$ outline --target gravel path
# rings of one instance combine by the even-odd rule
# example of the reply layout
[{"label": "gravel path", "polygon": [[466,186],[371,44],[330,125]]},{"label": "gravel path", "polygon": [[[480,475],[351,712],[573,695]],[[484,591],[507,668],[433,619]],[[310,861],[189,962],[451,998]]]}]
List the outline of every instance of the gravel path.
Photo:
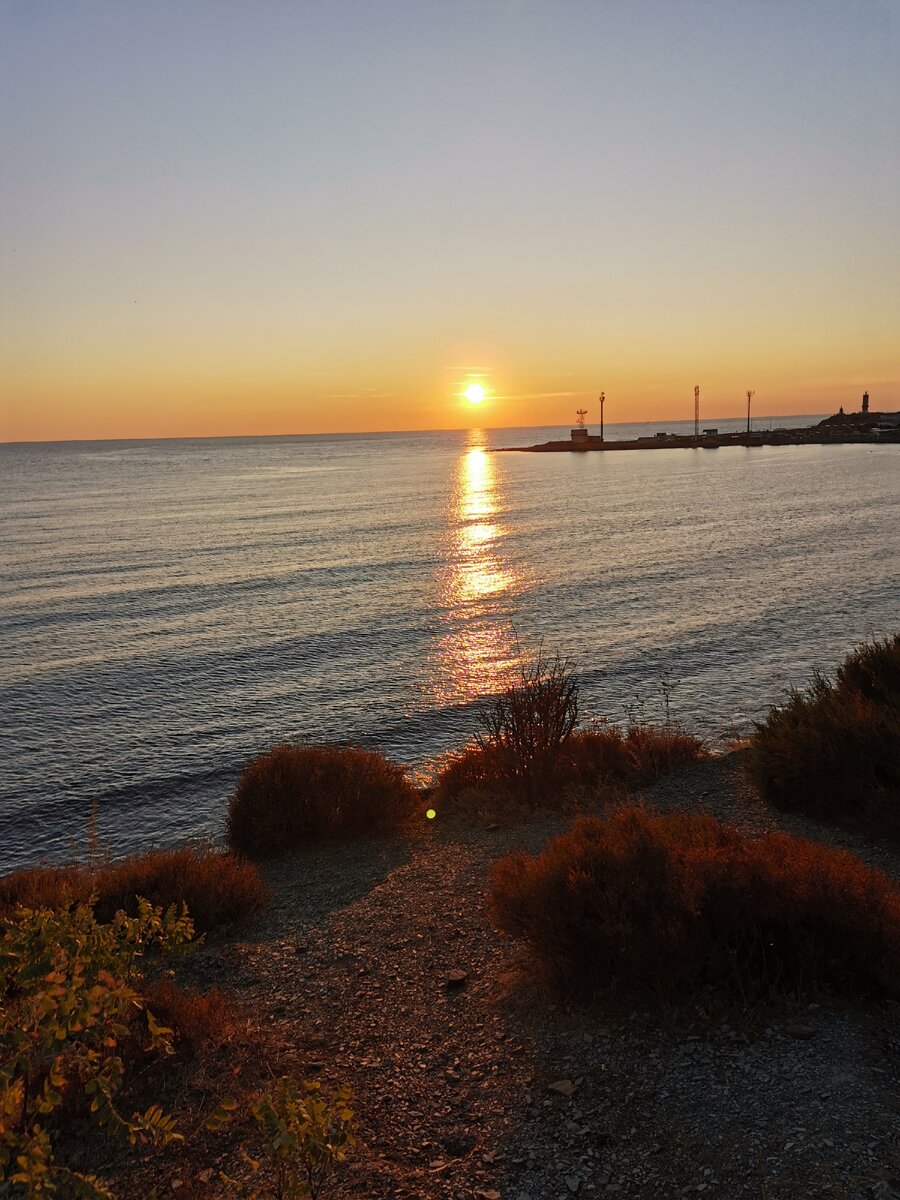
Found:
[{"label": "gravel path", "polygon": [[[557,1005],[522,973],[513,949],[492,930],[485,900],[490,863],[516,847],[536,849],[566,822],[544,820],[505,828],[464,830],[429,826],[412,845],[388,840],[316,851],[280,864],[270,872],[276,895],[262,923],[240,940],[208,949],[194,965],[201,977],[231,987],[270,1031],[279,1054],[271,1069],[353,1084],[362,1142],[335,1196],[413,1200],[560,1200],[576,1195],[638,1197],[900,1197],[900,1033],[895,1006],[866,1011],[828,1006],[763,1014],[733,1026],[684,1017],[668,1027],[640,1012],[616,1013]],[[900,879],[900,861],[891,851],[771,814],[744,783],[734,755],[701,764],[648,792],[651,803],[704,806],[757,832],[774,824],[848,845]]]}]

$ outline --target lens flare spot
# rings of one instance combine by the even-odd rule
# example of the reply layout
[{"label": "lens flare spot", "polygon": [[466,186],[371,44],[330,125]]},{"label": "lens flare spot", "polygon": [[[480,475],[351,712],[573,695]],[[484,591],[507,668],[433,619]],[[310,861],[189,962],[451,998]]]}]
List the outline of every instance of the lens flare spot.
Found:
[{"label": "lens flare spot", "polygon": [[426,811],[426,817],[430,820],[435,819],[436,815],[436,810],[431,808]]}]

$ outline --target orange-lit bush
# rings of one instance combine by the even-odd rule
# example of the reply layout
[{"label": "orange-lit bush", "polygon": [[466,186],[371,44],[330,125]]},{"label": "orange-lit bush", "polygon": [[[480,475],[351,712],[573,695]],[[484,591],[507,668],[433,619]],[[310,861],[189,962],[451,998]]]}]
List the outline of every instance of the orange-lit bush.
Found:
[{"label": "orange-lit bush", "polygon": [[567,747],[569,767],[575,780],[584,785],[646,785],[704,756],[703,742],[674,725],[658,726],[631,724],[625,730],[613,724],[601,724],[595,728],[575,732]]},{"label": "orange-lit bush", "polygon": [[418,796],[401,768],[378,753],[355,748],[279,745],[251,762],[242,773],[230,805],[228,817],[228,840],[231,848],[255,858],[276,854],[304,845],[309,839],[390,831],[404,826],[416,809]]},{"label": "orange-lit bush", "polygon": [[495,864],[492,882],[493,912],[502,931],[525,942],[550,979],[571,990],[594,995],[611,988],[653,1002],[705,991],[740,1003],[820,985],[900,996],[900,892],[888,878],[849,854],[776,832],[754,841],[707,815],[654,812],[630,806],[605,819],[584,818],[535,857],[517,853]]},{"label": "orange-lit bush", "polygon": [[109,921],[119,908],[132,916],[137,912],[137,897],[143,897],[161,908],[186,903],[199,933],[233,923],[259,910],[266,901],[267,892],[255,866],[241,857],[198,847],[184,847],[173,850],[157,850],[97,866],[77,865],[28,869],[0,878],[0,913],[18,906],[58,909],[96,897],[94,912],[100,921]]},{"label": "orange-lit bush", "polygon": [[705,752],[701,741],[676,727],[657,727],[631,724],[626,730],[612,724],[600,724],[596,728],[574,731],[567,739],[542,787],[533,795],[517,793],[501,759],[490,746],[473,744],[448,758],[441,768],[437,780],[436,805],[444,812],[470,806],[480,799],[488,804],[513,797],[540,809],[565,810],[571,808],[572,792],[581,789],[600,790],[645,785],[702,757]]},{"label": "orange-lit bush", "polygon": [[818,673],[805,691],[792,691],[785,706],[771,709],[765,720],[756,727],[749,754],[749,765],[765,796],[780,808],[801,811],[849,826],[861,826],[894,839],[900,839],[900,634],[890,639],[861,645],[840,665],[833,682]]},{"label": "orange-lit bush", "polygon": [[192,1057],[205,1048],[215,1049],[229,1039],[240,1019],[233,1003],[224,992],[215,988],[205,993],[190,989],[182,989],[170,979],[161,979],[148,984],[143,989],[143,1000],[159,1022],[173,1031],[175,1048],[183,1057]]}]

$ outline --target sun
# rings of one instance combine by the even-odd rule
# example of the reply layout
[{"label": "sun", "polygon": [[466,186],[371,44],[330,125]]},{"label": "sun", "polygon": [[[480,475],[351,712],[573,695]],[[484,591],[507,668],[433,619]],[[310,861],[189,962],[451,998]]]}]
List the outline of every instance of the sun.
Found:
[{"label": "sun", "polygon": [[463,395],[468,402],[473,405],[478,405],[482,403],[485,398],[485,389],[480,383],[474,382],[468,385],[464,390]]}]

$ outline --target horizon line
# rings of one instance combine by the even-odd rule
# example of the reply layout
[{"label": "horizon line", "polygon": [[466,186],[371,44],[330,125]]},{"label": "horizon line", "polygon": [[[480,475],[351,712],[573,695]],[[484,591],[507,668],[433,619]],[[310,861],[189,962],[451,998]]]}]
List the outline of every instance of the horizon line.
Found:
[{"label": "horizon line", "polygon": [[[476,431],[501,431],[525,429],[532,430],[570,428],[571,422],[559,422],[550,424],[532,425],[500,426],[483,424],[436,428],[414,429],[327,431],[300,433],[195,434],[119,437],[88,437],[25,439],[0,441],[0,447],[17,446],[83,444],[92,443],[227,440],[253,440],[299,438],[344,438],[382,436],[386,437],[407,434],[462,433]],[[682,423],[694,425],[694,417],[676,418],[659,417],[638,421],[608,421],[604,423],[607,429],[622,425],[649,425]],[[783,421],[799,417],[823,417],[834,414],[817,413],[763,414],[752,416],[752,422],[777,419]],[[702,417],[703,421],[747,420],[745,414]],[[599,425],[600,421],[591,421],[584,426]]]}]

